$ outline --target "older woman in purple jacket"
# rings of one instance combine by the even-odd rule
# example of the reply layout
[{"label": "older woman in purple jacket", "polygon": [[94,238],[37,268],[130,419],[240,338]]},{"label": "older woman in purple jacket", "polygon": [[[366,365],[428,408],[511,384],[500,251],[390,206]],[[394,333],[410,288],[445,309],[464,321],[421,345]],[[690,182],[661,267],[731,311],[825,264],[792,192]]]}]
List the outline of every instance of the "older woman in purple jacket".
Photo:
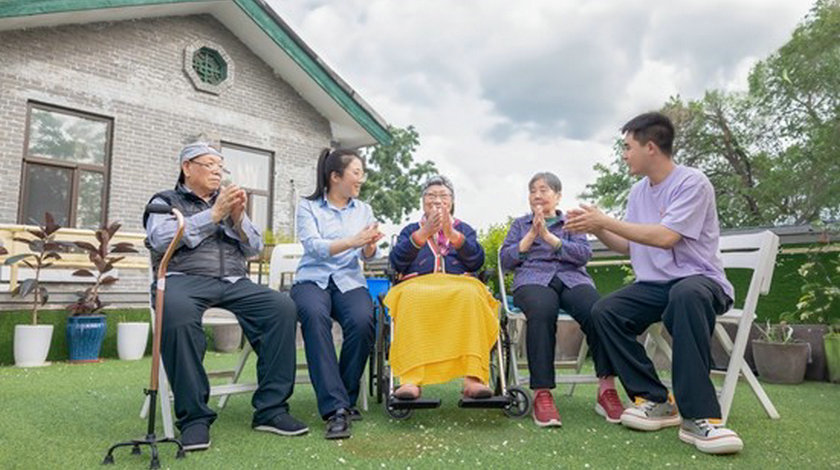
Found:
[{"label": "older woman in purple jacket", "polygon": [[592,354],[599,383],[599,388],[595,410],[610,422],[619,423],[623,407],[614,385],[614,372],[597,336],[590,317],[590,311],[599,296],[585,267],[593,252],[585,236],[564,231],[565,214],[557,210],[562,188],[559,178],[551,172],[540,172],[529,181],[529,202],[532,212],[513,221],[503,245],[500,262],[504,270],[514,272],[513,291],[513,304],[523,312],[527,320],[526,332],[527,354],[530,376],[530,388],[535,391],[533,418],[536,424],[542,427],[562,425],[550,390],[556,387],[554,361],[556,341],[556,322],[559,309],[563,309],[580,324]]}]

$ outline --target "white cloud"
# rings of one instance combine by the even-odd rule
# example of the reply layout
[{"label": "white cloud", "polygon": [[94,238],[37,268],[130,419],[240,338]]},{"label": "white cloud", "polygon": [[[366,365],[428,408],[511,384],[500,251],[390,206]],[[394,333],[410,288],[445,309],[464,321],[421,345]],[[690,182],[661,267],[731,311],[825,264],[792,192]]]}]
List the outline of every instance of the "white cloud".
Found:
[{"label": "white cloud", "polygon": [[695,99],[711,88],[744,89],[750,66],[782,45],[813,3],[807,0],[746,0],[622,1],[523,0],[514,3],[501,0],[383,0],[291,1],[269,0],[273,6],[304,40],[390,123],[402,127],[412,124],[419,130],[421,145],[415,158],[432,160],[455,182],[457,197],[457,215],[478,228],[524,212],[527,180],[537,171],[555,171],[564,183],[564,208],[578,204],[577,196],[594,178],[593,163],[608,161],[617,130],[631,116],[661,106],[672,94]]}]

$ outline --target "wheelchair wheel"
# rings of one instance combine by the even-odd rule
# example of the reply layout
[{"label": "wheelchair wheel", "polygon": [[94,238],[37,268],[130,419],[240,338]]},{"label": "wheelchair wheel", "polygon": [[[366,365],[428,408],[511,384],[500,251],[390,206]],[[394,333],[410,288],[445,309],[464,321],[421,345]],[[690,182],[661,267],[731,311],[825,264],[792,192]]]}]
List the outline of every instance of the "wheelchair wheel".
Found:
[{"label": "wheelchair wheel", "polygon": [[409,418],[412,414],[413,410],[411,409],[396,409],[386,405],[386,411],[389,416],[397,420],[404,420]]},{"label": "wheelchair wheel", "polygon": [[375,371],[377,395],[376,397],[377,403],[382,403],[387,394],[388,388],[388,376],[389,372],[386,367],[387,350],[388,346],[389,325],[386,324],[384,312],[379,308],[377,327],[377,336],[375,346],[376,357],[375,364]]},{"label": "wheelchair wheel", "polygon": [[511,400],[510,404],[504,408],[504,412],[507,416],[519,418],[527,415],[530,411],[531,401],[530,395],[523,389],[519,387],[509,387],[507,391],[508,392],[508,396]]}]

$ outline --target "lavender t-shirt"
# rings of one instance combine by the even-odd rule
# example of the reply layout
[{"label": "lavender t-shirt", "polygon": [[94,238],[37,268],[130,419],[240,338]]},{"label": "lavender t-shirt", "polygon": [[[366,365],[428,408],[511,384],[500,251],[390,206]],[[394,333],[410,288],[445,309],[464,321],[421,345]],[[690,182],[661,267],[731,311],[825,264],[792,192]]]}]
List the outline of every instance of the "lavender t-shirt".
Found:
[{"label": "lavender t-shirt", "polygon": [[713,188],[707,177],[697,169],[677,165],[665,180],[654,186],[647,177],[633,185],[629,196],[625,220],[632,223],[651,224],[661,224],[683,236],[671,250],[630,242],[630,257],[637,281],[650,282],[665,282],[694,275],[702,275],[710,278],[719,284],[730,298],[734,299],[734,289],[725,276],[719,252],[719,225]]}]

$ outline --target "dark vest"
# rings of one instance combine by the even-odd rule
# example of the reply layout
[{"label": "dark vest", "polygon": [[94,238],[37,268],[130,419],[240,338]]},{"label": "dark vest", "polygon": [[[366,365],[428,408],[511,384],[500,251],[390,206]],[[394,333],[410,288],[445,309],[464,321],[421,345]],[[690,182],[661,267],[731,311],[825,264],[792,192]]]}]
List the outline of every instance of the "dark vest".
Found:
[{"label": "dark vest", "polygon": [[[226,234],[222,225],[218,224],[214,234],[204,239],[198,246],[191,248],[183,245],[175,251],[168,265],[168,271],[187,274],[208,276],[217,278],[235,276],[247,276],[246,257],[238,241],[230,237]],[[159,198],[165,201],[171,206],[181,211],[185,218],[211,208],[215,200],[215,196],[208,202],[193,193],[184,190],[184,186],[179,184],[176,189],[159,192],[152,197],[149,202]],[[156,273],[164,253],[153,250],[147,238],[145,244],[151,254],[154,271]],[[144,229],[150,214],[145,210],[143,217]]]}]

